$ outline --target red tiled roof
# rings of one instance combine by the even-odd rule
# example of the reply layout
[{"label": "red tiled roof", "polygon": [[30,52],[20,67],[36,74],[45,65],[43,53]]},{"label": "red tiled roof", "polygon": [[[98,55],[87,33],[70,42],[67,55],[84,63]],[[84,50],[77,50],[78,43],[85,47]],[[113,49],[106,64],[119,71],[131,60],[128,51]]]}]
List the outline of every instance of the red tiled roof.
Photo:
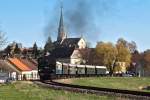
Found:
[{"label": "red tiled roof", "polygon": [[24,71],[31,71],[33,69],[31,69],[20,61],[19,59],[15,58],[8,58],[9,61],[16,66],[19,70]]},{"label": "red tiled roof", "polygon": [[31,62],[27,59],[19,59],[21,62],[33,70],[37,70],[37,66]]}]

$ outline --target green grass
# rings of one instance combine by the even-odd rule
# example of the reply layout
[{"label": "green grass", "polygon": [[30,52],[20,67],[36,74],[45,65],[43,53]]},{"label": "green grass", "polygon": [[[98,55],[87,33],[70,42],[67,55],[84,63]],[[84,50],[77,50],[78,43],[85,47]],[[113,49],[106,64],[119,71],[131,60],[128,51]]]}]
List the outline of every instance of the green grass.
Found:
[{"label": "green grass", "polygon": [[103,87],[108,88],[123,89],[131,90],[142,91],[146,91],[150,92],[150,90],[146,90],[140,89],[147,86],[150,86],[150,78],[147,77],[147,78],[130,77],[92,77],[90,78],[80,78],[72,79],[67,81],[66,82],[70,81],[68,82],[71,84],[83,85],[88,86]]},{"label": "green grass", "polygon": [[19,81],[21,82],[16,82],[11,84],[7,84],[5,85],[0,84],[0,100],[113,100],[113,99],[115,100],[115,97],[99,96],[92,94],[88,94],[74,93],[61,90],[55,90],[48,88],[44,88],[30,82],[23,82]]}]

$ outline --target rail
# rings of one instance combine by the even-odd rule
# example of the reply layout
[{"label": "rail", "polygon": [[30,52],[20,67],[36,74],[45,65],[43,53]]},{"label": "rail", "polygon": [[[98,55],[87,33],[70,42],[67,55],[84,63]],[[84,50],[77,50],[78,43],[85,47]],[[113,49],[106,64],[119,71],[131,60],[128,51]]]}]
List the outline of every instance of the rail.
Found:
[{"label": "rail", "polygon": [[76,85],[61,83],[54,81],[45,81],[41,82],[37,81],[34,83],[41,85],[45,87],[49,87],[57,90],[64,90],[73,92],[82,93],[94,94],[98,95],[102,95],[113,96],[121,98],[125,98],[129,100],[129,99],[134,100],[150,100],[150,92],[138,91],[126,90],[118,89],[104,88],[96,87],[86,86]]}]

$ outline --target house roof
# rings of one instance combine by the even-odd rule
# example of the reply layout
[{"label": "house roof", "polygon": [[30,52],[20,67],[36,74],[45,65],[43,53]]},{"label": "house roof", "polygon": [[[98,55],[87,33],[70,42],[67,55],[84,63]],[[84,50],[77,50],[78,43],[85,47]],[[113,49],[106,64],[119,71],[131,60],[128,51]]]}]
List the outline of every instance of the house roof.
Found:
[{"label": "house roof", "polygon": [[37,60],[32,58],[33,59],[29,58],[28,57],[28,61],[29,61],[36,66],[38,65],[38,64]]},{"label": "house roof", "polygon": [[70,47],[62,47],[58,48],[55,48],[52,53],[52,55],[56,57],[57,58],[70,58],[70,57],[72,54],[74,50],[74,48],[72,47],[68,48]]},{"label": "house roof", "polygon": [[31,62],[27,59],[24,59],[23,58],[19,59],[19,60],[28,67],[33,70],[37,70],[37,66]]},{"label": "house roof", "polygon": [[61,41],[56,41],[53,43],[57,46],[56,47],[52,52],[52,55],[56,57],[57,58],[70,58],[73,53],[76,47],[77,49],[78,45],[78,41],[79,42],[81,38],[67,38],[63,40],[60,42]]},{"label": "house roof", "polygon": [[8,59],[10,62],[11,63],[17,67],[17,69],[19,69],[21,71],[31,71],[33,69],[30,68],[19,60],[20,59],[14,58],[8,58]]},{"label": "house roof", "polygon": [[67,38],[63,40],[60,45],[64,47],[76,47],[78,43],[81,38]]}]

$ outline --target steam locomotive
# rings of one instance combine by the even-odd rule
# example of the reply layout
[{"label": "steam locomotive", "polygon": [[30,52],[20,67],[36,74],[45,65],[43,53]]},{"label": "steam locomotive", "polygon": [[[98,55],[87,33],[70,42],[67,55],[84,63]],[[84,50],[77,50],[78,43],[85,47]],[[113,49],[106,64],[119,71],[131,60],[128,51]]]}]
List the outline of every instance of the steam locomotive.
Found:
[{"label": "steam locomotive", "polygon": [[55,57],[51,55],[46,55],[48,56],[45,56],[38,58],[38,72],[41,80],[47,80],[51,79],[51,78],[55,73],[56,61]]},{"label": "steam locomotive", "polygon": [[63,63],[56,61],[56,58],[54,56],[50,55],[48,56],[40,57],[38,60],[38,69],[39,75],[41,80],[47,80],[59,78],[75,77],[79,77],[96,76],[101,76],[106,75],[106,72],[107,70],[105,66],[100,66],[84,65],[79,65],[75,64]]}]

